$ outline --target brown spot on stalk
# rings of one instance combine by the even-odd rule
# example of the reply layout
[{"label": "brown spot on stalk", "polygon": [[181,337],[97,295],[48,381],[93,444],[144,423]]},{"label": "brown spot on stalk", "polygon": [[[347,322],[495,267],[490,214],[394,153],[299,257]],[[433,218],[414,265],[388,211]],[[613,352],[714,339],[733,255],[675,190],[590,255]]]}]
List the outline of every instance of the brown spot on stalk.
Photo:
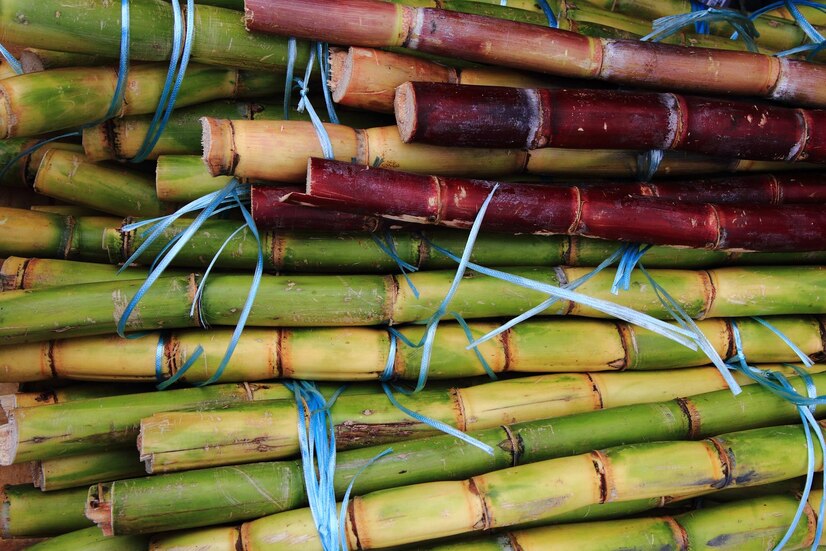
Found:
[{"label": "brown spot on stalk", "polygon": [[608,363],[611,368],[623,371],[630,368],[633,360],[631,353],[632,349],[636,352],[636,341],[633,328],[627,323],[620,321],[614,322],[618,333],[620,344],[623,350],[623,357]]},{"label": "brown spot on stalk", "polygon": [[374,424],[360,423],[349,420],[335,426],[335,433],[336,441],[340,443],[343,449],[348,449],[376,444],[376,445],[415,436],[415,428],[422,423],[411,420],[407,420],[390,423],[378,423]]},{"label": "brown spot on stalk", "polygon": [[[271,253],[273,268],[277,273],[284,269],[284,261],[286,253],[286,248],[287,244],[286,239],[280,232],[271,231],[266,233],[268,233],[272,242]],[[256,204],[255,202],[251,203],[254,210]],[[253,209],[253,215],[255,219],[255,214]]]},{"label": "brown spot on stalk", "polygon": [[512,329],[507,329],[498,336],[504,357],[504,363],[502,369],[502,373],[509,371],[512,367],[514,363],[513,358],[514,353],[511,341],[512,337]]},{"label": "brown spot on stalk", "polygon": [[63,259],[68,259],[72,257],[72,246],[74,239],[74,233],[77,225],[76,220],[73,216],[65,216],[65,224],[64,231],[61,236],[61,241],[59,245],[63,252]]},{"label": "brown spot on stalk", "polygon": [[[700,320],[704,319],[715,303],[717,290],[713,280],[712,273],[708,270],[701,270],[697,272],[702,281],[704,303],[702,309],[697,318]],[[719,217],[718,219],[718,228],[719,226]],[[716,208],[715,210],[715,217],[716,215]]]},{"label": "brown spot on stalk", "polygon": [[690,399],[691,398],[676,398],[675,400],[685,416],[687,423],[687,437],[693,440],[699,438],[700,434],[701,420],[702,420],[699,412],[696,407]]},{"label": "brown spot on stalk", "polygon": [[194,307],[192,313],[192,319],[195,320],[197,325],[201,327],[201,309],[200,302],[195,300],[198,287],[196,275],[194,274],[190,274],[187,279],[187,293],[190,304]]},{"label": "brown spot on stalk", "polygon": [[275,329],[275,343],[274,350],[268,359],[268,367],[270,372],[273,373],[273,378],[278,379],[286,378],[285,373],[285,357],[284,352],[286,340],[290,331],[286,329],[278,328],[280,329]]},{"label": "brown spot on stalk", "polygon": [[[564,267],[558,266],[553,268],[554,275],[557,280],[557,285],[564,288],[569,282],[569,279]],[[564,301],[565,306],[565,310],[559,314],[564,316],[570,315],[574,308],[575,308],[575,304],[571,301]]]},{"label": "brown spot on stalk", "polygon": [[182,359],[180,356],[181,348],[179,339],[177,334],[170,334],[165,343],[164,348],[162,361],[165,361],[168,367],[169,375],[170,378],[176,374],[182,363]]},{"label": "brown spot on stalk", "polygon": [[821,348],[820,355],[826,353],[826,316],[818,316],[817,319],[820,332],[821,342]]},{"label": "brown spot on stalk", "polygon": [[511,465],[516,466],[520,464],[521,458],[524,453],[524,443],[520,434],[514,432],[506,424],[500,427],[506,433],[507,438],[498,444],[498,447],[504,451],[508,452],[511,456]]},{"label": "brown spot on stalk", "polygon": [[126,262],[132,255],[132,248],[134,245],[135,230],[130,231],[126,231],[122,228],[127,225],[132,223],[134,219],[131,217],[127,217],[123,221],[119,231],[121,238],[122,244],[121,246],[122,262]]},{"label": "brown spot on stalk", "polygon": [[592,390],[595,403],[595,409],[600,410],[604,409],[604,403],[600,388],[590,373],[584,373],[584,375],[591,385]]},{"label": "brown spot on stalk", "polygon": [[384,278],[385,286],[385,299],[383,307],[384,316],[383,317],[388,325],[394,326],[393,315],[400,292],[400,284],[395,275],[389,275]]},{"label": "brown spot on stalk", "polygon": [[451,388],[449,392],[455,414],[456,428],[462,431],[467,431],[467,420],[464,405],[464,401],[461,393],[461,389]]},{"label": "brown spot on stalk", "polygon": [[469,493],[479,501],[482,514],[481,518],[473,525],[473,530],[488,530],[492,525],[493,516],[485,496],[480,491],[475,481],[476,476],[467,480],[467,486]]},{"label": "brown spot on stalk", "polygon": [[431,257],[432,251],[427,239],[425,237],[425,233],[417,233],[417,239],[419,239],[417,250],[417,254],[418,256],[415,264],[417,268],[421,269],[427,260]]},{"label": "brown spot on stalk", "polygon": [[673,538],[677,545],[676,549],[681,551],[689,549],[689,538],[686,530],[673,516],[665,516],[660,519],[667,524],[671,530]]},{"label": "brown spot on stalk", "polygon": [[53,378],[58,378],[55,359],[55,353],[56,341],[49,341],[44,344],[44,352],[41,356],[44,365],[41,365],[41,372],[45,371],[47,368]]},{"label": "brown spot on stalk", "polygon": [[731,358],[736,352],[736,346],[732,321],[733,320],[727,319],[724,321],[726,344],[726,353],[725,358]]},{"label": "brown spot on stalk", "polygon": [[726,448],[725,444],[715,437],[706,439],[706,441],[712,445],[716,452],[723,475],[723,478],[718,482],[713,483],[712,487],[716,489],[722,489],[727,487],[732,483],[733,468],[736,463],[736,459],[732,454],[730,449]]},{"label": "brown spot on stalk", "polygon": [[607,458],[602,452],[597,450],[590,453],[595,472],[598,478],[599,492],[599,504],[603,504],[610,500],[614,500],[609,496],[609,489],[613,486],[610,482],[610,477],[608,471],[608,463]]},{"label": "brown spot on stalk", "polygon": [[[355,541],[355,549],[363,549],[360,539],[357,528],[356,509],[357,505],[361,505],[362,499],[358,496],[350,501],[348,508],[347,516],[350,522],[350,525],[353,538]],[[344,537],[346,538],[346,524]]]}]

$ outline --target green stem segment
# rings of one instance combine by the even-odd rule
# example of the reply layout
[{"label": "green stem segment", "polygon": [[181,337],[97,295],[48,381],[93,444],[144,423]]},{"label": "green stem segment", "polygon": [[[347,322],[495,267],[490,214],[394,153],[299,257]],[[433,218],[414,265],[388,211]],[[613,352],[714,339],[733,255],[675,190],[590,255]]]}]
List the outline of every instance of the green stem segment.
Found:
[{"label": "green stem segment", "polygon": [[[481,344],[477,349],[494,373],[528,373],[662,370],[707,365],[709,360],[703,351],[690,349],[650,331],[623,322],[572,318],[564,319],[528,320]],[[381,377],[387,364],[391,338],[386,330],[374,328],[246,328],[219,381],[226,382],[262,381],[283,378],[323,381],[375,381]],[[30,343],[0,347],[0,381],[23,382],[57,378],[119,382],[156,382],[159,333],[140,339],[121,339],[111,335]],[[169,379],[189,360],[200,345],[204,355],[183,374],[181,381],[191,384],[211,380],[230,342],[232,330],[218,329],[167,332],[160,358],[160,378]],[[466,349],[468,336],[457,323],[444,322],[435,336],[428,379],[453,379],[485,375],[485,370],[474,351]],[[745,353],[752,363],[798,362],[796,354],[767,328],[749,318],[737,320]],[[810,357],[820,359],[824,353],[822,322],[817,317],[776,317],[768,320]],[[721,357],[730,358],[736,350],[731,319],[717,318],[697,322],[700,329]],[[393,366],[394,380],[418,380],[423,350],[398,341]],[[473,322],[468,325],[473,338],[479,338],[497,327],[493,322]],[[398,330],[413,343],[420,342],[425,329],[420,326],[401,326]]]},{"label": "green stem segment", "polygon": [[[735,398],[727,389],[664,402],[632,405],[469,432],[472,436],[493,447],[494,456],[451,436],[439,436],[393,443],[393,453],[363,471],[355,481],[354,494],[358,495],[392,487],[442,480],[457,480],[508,467],[578,454],[623,444],[703,438],[716,434],[795,421],[799,416],[795,406],[757,385],[749,385]],[[91,488],[87,512],[107,533],[124,534],[165,531],[252,519],[306,505],[301,465],[298,459],[187,471],[103,484]],[[341,452],[338,456],[335,483],[337,497],[342,497],[353,476],[388,446],[380,445]],[[826,374],[817,374],[812,377],[818,388],[826,383]],[[791,378],[793,385],[802,391],[799,379]]]},{"label": "green stem segment", "polygon": [[91,526],[93,523],[85,517],[83,505],[87,489],[79,488],[45,493],[31,485],[4,486],[4,499],[0,509],[0,529],[3,537],[40,537],[57,535]]},{"label": "green stem segment", "polygon": [[[415,272],[407,277],[420,293],[417,299],[402,275],[296,276],[263,276],[257,291],[257,298],[247,321],[247,326],[311,327],[328,326],[364,326],[424,322],[439,308],[455,275],[450,271]],[[688,315],[694,318],[786,315],[826,313],[826,305],[816,298],[826,292],[823,267],[778,267],[728,268],[699,271],[675,270],[650,270],[650,275],[666,290]],[[25,291],[11,291],[0,294],[0,338],[4,344],[43,341],[58,337],[87,336],[113,333],[141,282],[123,282],[87,284]],[[469,273],[463,280],[448,307],[467,319],[515,316],[543,302],[548,295],[490,277]],[[125,322],[126,331],[170,329],[197,326],[200,317],[190,315],[199,279],[195,277],[165,277],[157,280]],[[206,283],[198,306],[201,318],[211,326],[235,325],[249,293],[250,277],[213,274]],[[637,272],[631,277],[630,290],[615,296],[610,291],[614,275],[603,270],[576,290],[586,295],[607,300],[665,320],[670,316],[644,274]],[[546,284],[558,285],[575,280],[593,271],[586,268],[509,268],[509,273]],[[579,304],[562,301],[541,312],[544,316],[570,315],[605,318],[606,314]]]}]

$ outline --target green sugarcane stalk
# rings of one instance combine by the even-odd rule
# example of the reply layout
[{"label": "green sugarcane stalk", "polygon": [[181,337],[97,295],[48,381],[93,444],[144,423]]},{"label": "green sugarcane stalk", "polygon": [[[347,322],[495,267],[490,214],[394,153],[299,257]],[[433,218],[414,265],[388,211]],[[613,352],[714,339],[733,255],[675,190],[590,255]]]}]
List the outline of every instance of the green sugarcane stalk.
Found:
[{"label": "green sugarcane stalk", "polygon": [[115,63],[112,53],[105,55],[90,55],[51,50],[32,48],[26,48],[20,53],[19,60],[25,73],[39,72],[44,70],[69,67],[77,67],[107,65],[111,65]]},{"label": "green sugarcane stalk", "polygon": [[[701,350],[693,350],[653,332],[622,322],[572,318],[562,319],[528,320],[481,344],[477,349],[493,373],[531,373],[660,370],[708,365],[709,359]],[[173,377],[201,346],[203,354],[181,377],[181,381],[192,384],[212,379],[233,337],[230,329],[211,329],[207,331],[170,331],[164,335],[164,346],[159,358],[157,344],[161,334],[153,334],[141,339],[123,339],[113,336],[64,339],[0,347],[0,382],[23,382],[54,379],[130,382],[156,382],[159,359],[161,379]],[[373,381],[381,379],[387,366],[391,337],[385,329],[365,328],[258,329],[246,328],[239,340],[233,356],[220,377],[221,382],[259,381],[286,378],[319,381]],[[482,376],[487,372],[474,351],[466,349],[468,341],[464,329],[455,323],[444,322],[434,338],[428,376],[430,381]],[[737,321],[744,351],[753,363],[798,362],[797,354],[759,322],[746,318]],[[823,326],[819,318],[802,316],[772,318],[768,321],[814,360],[824,357]],[[717,318],[697,322],[700,329],[721,357],[730,357],[735,349],[733,320]],[[423,348],[410,346],[400,339],[393,360],[392,379],[412,381],[419,379]],[[425,332],[422,326],[400,326],[399,331],[412,343],[420,342]],[[473,338],[479,338],[496,328],[497,323],[473,322],[468,325]]]},{"label": "green sugarcane stalk", "polygon": [[152,389],[146,385],[126,385],[94,383],[74,384],[68,386],[28,392],[24,391],[0,396],[0,406],[5,411],[15,408],[26,407],[32,407],[95,398],[133,394],[140,392],[147,392]]},{"label": "green sugarcane stalk", "polygon": [[0,233],[0,250],[4,255],[35,256],[49,258],[75,258],[81,256],[84,260],[96,262],[119,262],[110,258],[109,252],[103,245],[102,237],[117,219],[109,217],[86,217],[76,218],[22,209],[4,208],[0,207],[0,221],[4,230]]},{"label": "green sugarcane stalk", "polygon": [[92,399],[12,410],[7,412],[8,422],[0,427],[0,464],[7,465],[18,462],[84,454],[96,450],[117,449],[134,442],[141,418],[163,410],[205,408],[236,402],[265,399],[289,399],[293,394],[282,385],[255,384],[243,385],[223,385]]},{"label": "green sugarcane stalk", "polygon": [[[427,321],[439,308],[455,275],[452,271],[415,272],[407,277],[420,293],[417,299],[403,276],[353,275],[263,276],[257,290],[257,298],[246,323],[250,326],[300,327],[393,325]],[[650,270],[651,275],[673,298],[690,317],[697,318],[826,313],[826,304],[820,299],[826,287],[823,267],[774,267],[724,268],[702,271],[672,270]],[[0,343],[10,344],[113,333],[141,283],[132,281],[98,283],[0,293]],[[250,276],[212,275],[204,285],[197,316],[191,315],[199,278],[194,274],[188,277],[160,277],[124,322],[125,331],[172,329],[197,326],[201,319],[210,326],[235,325],[249,293]],[[548,295],[497,279],[468,272],[452,299],[448,308],[467,319],[515,316],[543,302]],[[615,296],[610,292],[614,275],[603,270],[576,290],[588,296],[611,301],[657,318],[670,318],[669,309],[661,302],[644,274],[638,272],[631,276],[630,289]],[[546,284],[559,285],[592,273],[589,268],[509,268],[509,273]],[[540,314],[604,318],[608,315],[579,304],[561,301]]]},{"label": "green sugarcane stalk", "polygon": [[27,188],[31,186],[43,156],[49,151],[56,149],[69,151],[82,152],[82,148],[79,144],[57,141],[44,145],[30,155],[26,155],[17,159],[25,150],[37,144],[39,140],[28,138],[13,138],[5,140],[0,140],[0,166],[5,172],[0,179],[0,187],[21,188]]},{"label": "green sugarcane stalk", "polygon": [[96,217],[105,216],[105,214],[95,210],[83,207],[68,205],[32,205],[29,210],[40,212],[55,214],[65,217]]},{"label": "green sugarcane stalk", "polygon": [[[491,428],[506,423],[516,423],[640,403],[648,403],[724,389],[727,385],[715,368],[689,368],[676,371],[636,373],[598,373],[545,375],[493,382],[464,389],[430,390],[397,398],[406,408],[463,431]],[[293,401],[279,400],[210,409],[204,408],[196,412],[176,411],[161,412],[141,420],[138,449],[149,473],[155,473],[291,457],[299,452],[297,404]],[[384,395],[348,397],[345,393],[330,408],[331,422],[335,428],[337,449],[344,450],[431,436],[440,432],[428,424],[412,418],[392,404]],[[751,384],[751,379],[737,374],[738,383]],[[786,374],[794,374],[794,370],[786,369]]]},{"label": "green sugarcane stalk", "polygon": [[[240,527],[225,527],[161,534],[152,538],[151,551],[236,551],[241,548],[241,538]],[[658,508],[668,502],[671,498],[653,498],[655,499],[638,500],[616,503],[608,503],[590,506],[560,515],[553,520],[560,522],[575,522],[585,520],[592,520],[618,518],[636,514]],[[313,529],[311,523],[305,527],[309,530]]]},{"label": "green sugarcane stalk", "polygon": [[[22,44],[32,47],[95,55],[110,56],[119,51],[121,32],[121,6],[104,0],[68,4],[55,0],[49,0],[33,4],[24,0],[4,0],[0,5],[0,41]],[[288,38],[246,32],[243,21],[243,13],[218,7],[199,5],[195,7],[191,57],[193,62],[236,68],[261,70],[269,72],[286,69],[288,56]],[[168,61],[172,51],[173,27],[173,14],[171,4],[158,0],[131,0],[130,5],[130,59],[144,61]],[[298,40],[296,66],[303,68],[309,59],[310,43]]]},{"label": "green sugarcane stalk", "polygon": [[[727,550],[756,550],[773,549],[778,545],[794,521],[800,498],[788,495],[776,495],[741,501],[714,507],[701,509],[675,516],[644,517],[635,519],[592,522],[510,531],[493,536],[469,539],[427,547],[430,551],[510,551],[514,549],[525,551],[550,551],[574,549],[585,551],[606,551],[610,549],[693,549],[708,548]],[[784,549],[805,549],[811,547],[816,535],[817,511],[824,492],[815,490],[810,495],[802,517],[798,521]]]},{"label": "green sugarcane stalk", "polygon": [[[4,260],[0,267],[0,290],[4,291],[52,287],[85,283],[109,281],[140,280],[145,279],[149,272],[146,267],[128,267],[119,273],[120,267],[108,264],[32,258],[25,258],[10,256]],[[176,274],[183,275],[182,270],[170,270],[170,274]]]},{"label": "green sugarcane stalk", "polygon": [[[0,252],[9,255],[119,263],[125,262],[147,237],[140,230],[121,231],[121,221],[115,218],[68,219],[58,216],[0,207],[3,230],[0,234]],[[380,248],[369,234],[324,234],[309,232],[261,231],[266,272],[314,272],[385,273],[398,271],[398,264]],[[486,266],[519,266],[531,262],[544,265],[596,266],[621,247],[619,242],[564,236],[542,236],[481,233],[475,244],[471,260]],[[700,268],[729,265],[826,264],[826,251],[798,253],[745,253],[652,247],[643,259],[646,266],[668,268]],[[447,230],[428,230],[421,232],[392,232],[388,235],[400,259],[427,270],[455,268],[456,262],[432,249],[431,242],[460,255],[467,241],[467,232]],[[237,221],[208,220],[173,261],[173,266],[206,267],[214,254],[238,227]],[[216,266],[225,269],[251,270],[257,261],[257,244],[249,231],[243,231],[228,242],[227,249],[234,253],[219,257]],[[174,224],[149,246],[141,262],[148,264],[171,240],[188,226],[188,222],[180,221]]]},{"label": "green sugarcane stalk", "polygon": [[132,536],[106,537],[96,527],[92,527],[60,535],[29,547],[29,551],[64,551],[74,549],[82,549],[86,551],[147,551],[149,544],[149,536],[136,535]]},{"label": "green sugarcane stalk", "polygon": [[4,538],[15,537],[40,537],[58,535],[94,525],[84,514],[84,501],[87,491],[84,487],[45,493],[29,484],[24,485],[8,485],[3,488],[3,501],[0,505],[0,532]]},{"label": "green sugarcane stalk", "polygon": [[66,202],[87,207],[111,214],[125,216],[157,217],[174,212],[174,204],[162,202],[155,191],[155,186],[152,177],[119,166],[95,164],[81,154],[68,151],[52,150],[47,153],[40,164],[33,186],[36,192]]},{"label": "green sugarcane stalk", "polygon": [[90,454],[40,461],[33,463],[33,480],[36,487],[48,492],[79,487],[85,487],[103,480],[119,480],[146,475],[145,467],[138,459],[133,448],[108,451],[100,451]]},{"label": "green sugarcane stalk", "polygon": [[[113,100],[117,79],[117,69],[109,67],[55,69],[27,74],[0,81],[0,91],[7,99],[0,107],[0,137],[4,138],[32,136],[98,122],[108,114]],[[280,77],[270,73],[258,73],[193,64],[188,68],[175,105],[182,107],[224,98],[245,98],[269,95],[279,86]],[[155,113],[169,69],[166,64],[153,64],[134,65],[129,71],[124,96],[115,113],[119,116]]]},{"label": "green sugarcane stalk", "polygon": [[173,201],[183,203],[195,200],[208,194],[224,188],[233,178],[232,176],[212,176],[207,167],[199,155],[164,155],[157,157],[156,176],[155,186],[158,197],[165,201]]},{"label": "green sugarcane stalk", "polygon": [[[388,488],[441,480],[457,480],[508,467],[584,453],[592,450],[633,443],[704,438],[715,434],[792,422],[800,418],[792,404],[758,385],[749,385],[737,397],[723,390],[657,403],[632,405],[474,431],[468,434],[494,448],[492,456],[470,444],[447,435],[393,443],[393,452],[363,471],[355,480],[353,492],[358,495]],[[106,533],[123,534],[158,532],[252,519],[306,505],[301,463],[297,459],[172,473],[96,485],[90,488],[86,512]],[[334,479],[336,494],[340,499],[356,474],[388,446],[381,445],[339,452]],[[818,388],[826,382],[826,374],[815,374],[812,378]],[[804,390],[798,378],[789,379],[798,391]]]},{"label": "green sugarcane stalk", "polygon": [[[284,116],[283,105],[271,103],[239,103],[223,101],[215,101],[175,110],[169,120],[157,143],[146,158],[155,159],[161,155],[200,155],[202,151],[202,127],[200,119],[205,116],[238,120],[282,120]],[[139,115],[110,120],[83,130],[83,147],[88,158],[93,161],[130,159],[136,156],[150,128],[152,115]],[[343,110],[338,113],[342,124],[362,128],[388,123],[387,117],[369,113]],[[308,112],[290,108],[288,120],[311,120]],[[327,121],[326,114],[320,113],[322,120]]]},{"label": "green sugarcane stalk", "polygon": [[[699,495],[730,487],[751,486],[797,477],[807,472],[808,465],[804,431],[800,425],[787,425],[730,433],[696,442],[685,441],[627,445],[495,471],[460,481],[434,482],[381,491],[354,498],[349,504],[344,536],[352,549],[378,548],[422,542],[433,539],[533,522],[543,522],[562,512],[574,510],[592,504],[667,495]],[[300,509],[267,517],[241,525],[242,547],[245,551],[284,549],[300,541],[304,550],[322,549],[309,509]],[[816,470],[822,470],[822,455],[818,446],[814,446]]]}]

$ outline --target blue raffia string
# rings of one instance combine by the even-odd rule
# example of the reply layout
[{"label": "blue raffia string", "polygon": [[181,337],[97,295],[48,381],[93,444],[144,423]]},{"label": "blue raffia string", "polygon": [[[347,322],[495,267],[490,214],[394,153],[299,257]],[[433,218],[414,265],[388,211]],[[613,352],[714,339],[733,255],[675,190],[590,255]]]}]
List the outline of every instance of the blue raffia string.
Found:
[{"label": "blue raffia string", "polygon": [[5,60],[16,74],[19,75],[24,74],[23,68],[20,62],[12,55],[10,51],[1,44],[0,45],[0,54]]},{"label": "blue raffia string", "polygon": [[323,93],[330,122],[334,124],[339,124],[339,119],[335,110],[334,103],[332,99],[332,93],[330,88],[331,70],[329,59],[329,45],[325,42],[318,42],[316,45],[320,71],[322,80],[322,85]]},{"label": "blue raffia string", "polygon": [[726,21],[737,31],[737,35],[742,39],[748,50],[754,52],[758,51],[756,40],[759,35],[752,20],[744,14],[733,10],[709,8],[710,9],[665,17],[654,20],[652,32],[640,39],[642,41],[660,41],[678,32],[685,27],[700,22]]},{"label": "blue raffia string", "polygon": [[815,2],[808,0],[783,0],[770,4],[750,14],[750,19],[754,20],[764,14],[771,11],[784,7],[788,9],[797,24],[812,43],[795,47],[775,54],[778,58],[803,53],[808,53],[808,58],[811,59],[826,47],[826,39],[808,20],[798,8],[798,5],[809,7],[819,10],[826,13],[826,4]]},{"label": "blue raffia string", "polygon": [[396,263],[416,299],[420,298],[420,293],[407,273],[419,271],[417,267],[403,260],[398,254],[395,245],[392,233],[387,230],[382,238],[371,232],[371,238],[380,249]]},{"label": "blue raffia string", "polygon": [[638,154],[637,161],[637,178],[643,182],[648,182],[652,180],[659,169],[664,157],[664,150],[650,150],[645,152]]},{"label": "blue raffia string", "polygon": [[[174,21],[173,38],[173,48],[169,68],[159,104],[144,140],[138,152],[131,162],[138,163],[143,162],[149,155],[157,143],[165,129],[174,108],[191,56],[193,36],[195,31],[194,18],[194,0],[187,0],[186,27],[184,28],[179,0],[172,0]],[[181,52],[181,41],[182,37],[184,44]]]},{"label": "blue raffia string", "polygon": [[[391,384],[393,378],[396,352],[398,345],[398,340],[404,340],[407,344],[411,342],[392,328],[388,332],[390,343],[390,347],[385,367],[380,379],[383,389],[391,404],[413,419],[454,437],[474,446],[493,456],[493,448],[484,443],[449,425],[416,412],[403,405],[395,398]],[[400,390],[404,395],[412,393],[395,385],[396,390]]]},{"label": "blue raffia string", "polygon": [[[798,393],[782,373],[754,368],[747,363],[737,322],[732,319],[731,326],[735,344],[735,354],[728,362],[732,368],[746,375],[763,387],[782,398],[793,402],[798,410],[805,433],[807,446],[807,468],[806,479],[798,508],[789,528],[774,550],[782,549],[794,533],[805,509],[812,486],[815,468],[815,456],[811,432],[814,431],[822,451],[822,457],[826,459],[826,442],[821,429],[813,414],[820,399],[810,375],[795,365],[789,365],[801,378],[806,388],[807,394],[805,398]],[[826,510],[826,494],[823,495],[819,508],[815,537],[811,549],[817,549],[822,536],[824,517]],[[776,328],[767,324],[784,342],[788,342]],[[789,400],[788,396],[800,397],[799,401]],[[793,346],[793,350],[798,353],[799,349]],[[824,491],[826,491],[826,480],[824,480]]]},{"label": "blue raffia string", "polygon": [[[710,27],[708,22],[695,22],[695,30],[698,34],[702,34],[706,35],[710,33]],[[690,0],[691,8],[691,12],[698,12],[703,11],[708,7],[702,3],[697,0]]]},{"label": "blue raffia string", "polygon": [[371,459],[363,466],[358,470],[351,480],[344,494],[341,504],[339,518],[339,529],[341,548],[346,551],[348,548],[345,531],[345,524],[347,513],[348,505],[352,489],[357,479],[365,470],[384,457],[393,452],[393,448],[388,448],[381,452]]},{"label": "blue raffia string", "polygon": [[537,0],[537,3],[544,13],[548,21],[548,26],[552,28],[559,28],[558,20],[553,11],[550,5],[547,0]]},{"label": "blue raffia string", "polygon": [[292,94],[292,89],[294,77],[295,65],[297,54],[297,40],[293,37],[288,38],[288,50],[286,74],[284,94],[283,111],[283,116],[284,120],[289,120],[290,107]]}]

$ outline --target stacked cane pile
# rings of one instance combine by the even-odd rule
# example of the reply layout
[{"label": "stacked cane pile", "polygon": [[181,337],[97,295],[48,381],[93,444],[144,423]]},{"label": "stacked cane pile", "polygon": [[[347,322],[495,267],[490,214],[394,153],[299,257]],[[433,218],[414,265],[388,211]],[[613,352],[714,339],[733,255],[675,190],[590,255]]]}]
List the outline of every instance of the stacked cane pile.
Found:
[{"label": "stacked cane pile", "polygon": [[794,3],[752,21],[738,11],[695,11],[687,0],[556,2],[525,0],[212,0],[182,4],[160,0],[0,0],[0,42],[15,49],[0,73],[0,161],[0,382],[19,384],[19,391],[0,398],[7,420],[0,428],[0,465],[31,463],[33,484],[6,485],[0,523],[4,538],[44,538],[31,549],[151,550],[401,549],[800,549],[819,545],[824,517],[822,412],[826,316],[826,69],[817,38],[826,27],[824,10]]}]

